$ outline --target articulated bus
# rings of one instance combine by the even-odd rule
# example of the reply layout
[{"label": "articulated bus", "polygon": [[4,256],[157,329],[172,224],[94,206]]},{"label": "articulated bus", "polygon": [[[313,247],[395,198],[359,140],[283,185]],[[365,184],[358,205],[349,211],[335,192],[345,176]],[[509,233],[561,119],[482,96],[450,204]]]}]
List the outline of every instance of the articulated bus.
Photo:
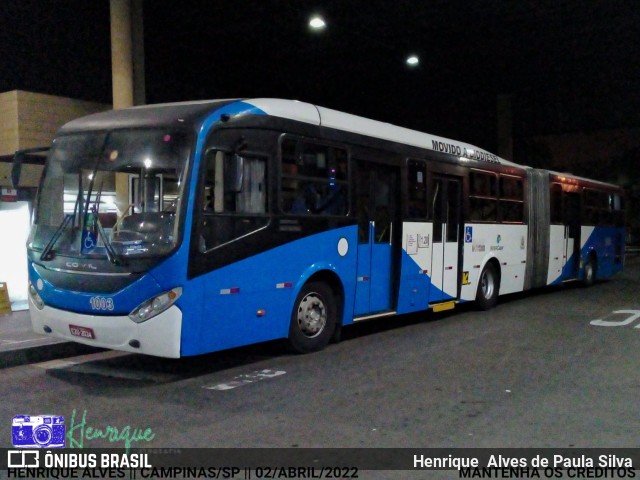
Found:
[{"label": "articulated bus", "polygon": [[275,339],[286,339],[295,352],[316,352],[338,337],[342,327],[358,321],[428,310],[447,310],[462,302],[475,301],[482,310],[495,306],[498,296],[573,280],[588,284],[611,276],[624,267],[623,193],[617,186],[562,173],[520,166],[474,146],[301,102],[277,99],[207,101],[146,106],[94,114],[63,125],[50,148],[38,193],[32,230],[28,241],[30,314],[35,332],[101,347],[164,357],[190,356]]}]

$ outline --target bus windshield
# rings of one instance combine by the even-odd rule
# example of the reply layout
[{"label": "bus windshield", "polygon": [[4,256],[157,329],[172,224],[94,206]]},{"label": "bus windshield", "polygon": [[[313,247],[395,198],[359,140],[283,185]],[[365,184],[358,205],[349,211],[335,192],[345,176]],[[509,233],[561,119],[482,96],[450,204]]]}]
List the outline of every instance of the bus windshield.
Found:
[{"label": "bus windshield", "polygon": [[162,129],[133,129],[105,132],[86,132],[61,136],[56,139],[50,152],[39,193],[35,219],[28,247],[40,252],[40,260],[45,261],[57,255],[76,257],[106,257],[114,263],[125,264],[127,259],[165,256],[177,246],[180,217],[180,203],[191,145],[191,135],[187,132]]}]

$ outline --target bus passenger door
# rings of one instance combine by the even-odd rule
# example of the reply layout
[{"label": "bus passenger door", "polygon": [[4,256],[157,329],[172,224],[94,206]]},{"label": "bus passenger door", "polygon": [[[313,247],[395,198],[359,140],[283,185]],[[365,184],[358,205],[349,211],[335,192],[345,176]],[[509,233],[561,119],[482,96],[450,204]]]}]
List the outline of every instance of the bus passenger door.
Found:
[{"label": "bus passenger door", "polygon": [[462,184],[459,178],[447,176],[434,175],[431,180],[430,197],[433,225],[432,260],[431,283],[429,295],[429,304],[459,298],[459,288],[460,270]]},{"label": "bus passenger door", "polygon": [[565,231],[564,254],[565,263],[563,273],[565,278],[574,278],[577,276],[580,262],[580,252],[581,208],[581,201],[580,194],[575,192],[564,192],[564,227]]},{"label": "bus passenger door", "polygon": [[381,165],[365,162],[358,162],[357,198],[358,232],[358,255],[356,293],[354,312],[355,316],[385,312],[393,309],[393,280],[394,276],[393,257],[393,221],[396,217],[398,188],[397,183],[398,175],[396,169]]}]

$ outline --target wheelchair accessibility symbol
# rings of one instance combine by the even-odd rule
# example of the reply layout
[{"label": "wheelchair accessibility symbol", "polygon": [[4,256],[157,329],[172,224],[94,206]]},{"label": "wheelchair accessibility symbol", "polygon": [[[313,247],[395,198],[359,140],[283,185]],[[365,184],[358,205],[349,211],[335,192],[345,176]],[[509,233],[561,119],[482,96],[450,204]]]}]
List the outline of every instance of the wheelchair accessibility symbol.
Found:
[{"label": "wheelchair accessibility symbol", "polygon": [[82,242],[82,252],[84,253],[89,252],[95,249],[96,245],[96,238],[94,233],[90,231],[83,231]]},{"label": "wheelchair accessibility symbol", "polygon": [[465,235],[464,239],[465,243],[472,243],[473,237],[473,233],[472,228],[471,226],[467,226],[466,228],[465,226]]}]

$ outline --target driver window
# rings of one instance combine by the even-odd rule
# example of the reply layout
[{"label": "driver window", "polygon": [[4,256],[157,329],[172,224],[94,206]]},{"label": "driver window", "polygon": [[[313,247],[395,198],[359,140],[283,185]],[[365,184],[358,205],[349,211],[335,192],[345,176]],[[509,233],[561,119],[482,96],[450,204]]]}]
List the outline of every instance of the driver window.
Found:
[{"label": "driver window", "polygon": [[201,203],[203,212],[201,223],[200,251],[204,252],[227,243],[261,228],[268,223],[267,210],[266,159],[239,155],[216,150],[207,152],[203,174],[204,178]]},{"label": "driver window", "polygon": [[266,162],[262,159],[232,155],[220,151],[211,152],[207,157],[207,163],[205,171],[204,199],[203,206],[204,212],[215,213],[237,213],[262,214],[266,212],[266,188],[265,184],[266,172]]}]

